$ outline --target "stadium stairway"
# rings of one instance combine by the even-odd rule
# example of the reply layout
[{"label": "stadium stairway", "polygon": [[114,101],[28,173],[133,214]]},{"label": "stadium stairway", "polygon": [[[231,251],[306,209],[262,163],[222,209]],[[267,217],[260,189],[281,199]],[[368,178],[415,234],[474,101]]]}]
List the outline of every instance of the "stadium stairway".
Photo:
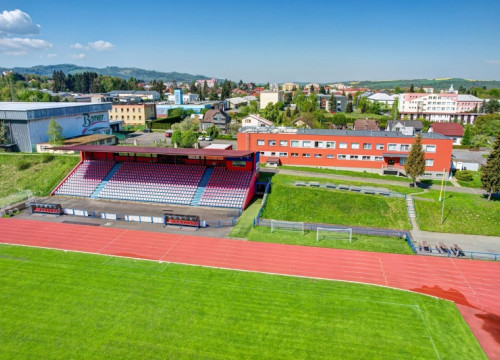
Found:
[{"label": "stadium stairway", "polygon": [[91,198],[93,199],[97,199],[99,194],[104,188],[108,182],[114,175],[117,172],[120,167],[122,163],[116,163],[113,167],[104,178],[103,180],[97,187],[90,197]]},{"label": "stadium stairway", "polygon": [[207,167],[204,173],[196,191],[190,204],[192,206],[198,206],[201,199],[202,195],[205,190],[205,188],[208,183],[213,171],[213,167]]}]

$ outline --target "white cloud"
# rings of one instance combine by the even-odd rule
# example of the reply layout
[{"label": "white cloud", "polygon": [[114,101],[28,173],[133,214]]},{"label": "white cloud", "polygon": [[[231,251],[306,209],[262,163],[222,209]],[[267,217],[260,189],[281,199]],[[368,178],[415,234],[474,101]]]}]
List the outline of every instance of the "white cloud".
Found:
[{"label": "white cloud", "polygon": [[98,51],[109,51],[113,49],[114,47],[114,45],[109,42],[101,40],[93,42],[91,42],[87,43],[89,47]]},{"label": "white cloud", "polygon": [[11,11],[4,10],[0,15],[0,33],[15,34],[21,34],[25,35],[30,34],[36,34],[40,32],[41,26],[33,23],[31,17],[26,13],[18,9]]},{"label": "white cloud", "polygon": [[75,44],[70,45],[70,48],[78,49],[82,49],[89,50],[89,46],[85,46],[79,43],[75,43]]},{"label": "white cloud", "polygon": [[47,54],[46,57],[49,58],[54,58],[58,56],[58,55],[54,53],[49,53],[51,54]]},{"label": "white cloud", "polygon": [[492,60],[487,60],[486,62],[490,64],[499,65],[500,67],[500,59],[494,59]]},{"label": "white cloud", "polygon": [[83,53],[79,53],[81,54],[73,54],[69,56],[73,59],[83,59],[87,56]]},{"label": "white cloud", "polygon": [[0,52],[5,53],[9,55],[13,55],[17,56],[26,54],[30,50],[43,50],[47,49],[52,48],[52,44],[44,40],[39,39],[23,38],[0,38]]}]

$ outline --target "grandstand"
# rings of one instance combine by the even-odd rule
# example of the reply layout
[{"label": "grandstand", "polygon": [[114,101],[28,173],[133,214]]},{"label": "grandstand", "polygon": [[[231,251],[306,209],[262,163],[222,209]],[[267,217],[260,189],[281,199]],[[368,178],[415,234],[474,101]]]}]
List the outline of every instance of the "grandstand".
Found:
[{"label": "grandstand", "polygon": [[89,145],[60,146],[56,149],[81,151],[81,161],[59,185],[52,191],[51,195],[57,195],[98,199],[136,201],[145,202],[244,209],[255,193],[255,185],[259,169],[259,154],[247,151],[221,150],[124,147]]}]

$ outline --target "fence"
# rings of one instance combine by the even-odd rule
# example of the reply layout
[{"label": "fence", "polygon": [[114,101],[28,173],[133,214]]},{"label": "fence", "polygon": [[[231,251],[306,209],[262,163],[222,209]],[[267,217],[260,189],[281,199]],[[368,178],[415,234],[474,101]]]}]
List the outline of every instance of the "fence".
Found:
[{"label": "fence", "polygon": [[254,217],[253,226],[259,225],[257,224],[259,223],[262,213],[263,209],[264,209],[271,184],[269,180],[267,184],[266,183],[263,199],[258,213],[256,217],[255,219]]},{"label": "fence", "polygon": [[419,254],[428,255],[438,255],[442,257],[460,257],[481,260],[485,260],[500,261],[500,254],[496,253],[481,252],[473,251],[465,251],[461,250],[459,255],[451,251],[445,252],[443,250],[439,251],[430,247],[429,249],[424,251],[420,251]]}]

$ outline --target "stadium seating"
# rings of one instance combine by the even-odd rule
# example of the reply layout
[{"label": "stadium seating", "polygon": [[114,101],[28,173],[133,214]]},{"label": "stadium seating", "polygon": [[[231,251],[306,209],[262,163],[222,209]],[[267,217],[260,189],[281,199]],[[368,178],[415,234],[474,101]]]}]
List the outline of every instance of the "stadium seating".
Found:
[{"label": "stadium seating", "polygon": [[57,195],[74,196],[89,197],[101,182],[109,171],[113,168],[115,162],[111,161],[98,161],[84,160],[53,194]]},{"label": "stadium seating", "polygon": [[245,199],[251,180],[252,172],[248,171],[239,171],[229,170],[223,167],[216,167],[213,172],[198,205],[221,207],[230,207],[239,208],[243,207]]},{"label": "stadium seating", "polygon": [[197,189],[206,167],[197,165],[149,164],[151,163],[134,163],[124,162],[118,170],[107,183],[97,197],[104,199],[129,200],[160,203],[168,203],[189,205]]}]

